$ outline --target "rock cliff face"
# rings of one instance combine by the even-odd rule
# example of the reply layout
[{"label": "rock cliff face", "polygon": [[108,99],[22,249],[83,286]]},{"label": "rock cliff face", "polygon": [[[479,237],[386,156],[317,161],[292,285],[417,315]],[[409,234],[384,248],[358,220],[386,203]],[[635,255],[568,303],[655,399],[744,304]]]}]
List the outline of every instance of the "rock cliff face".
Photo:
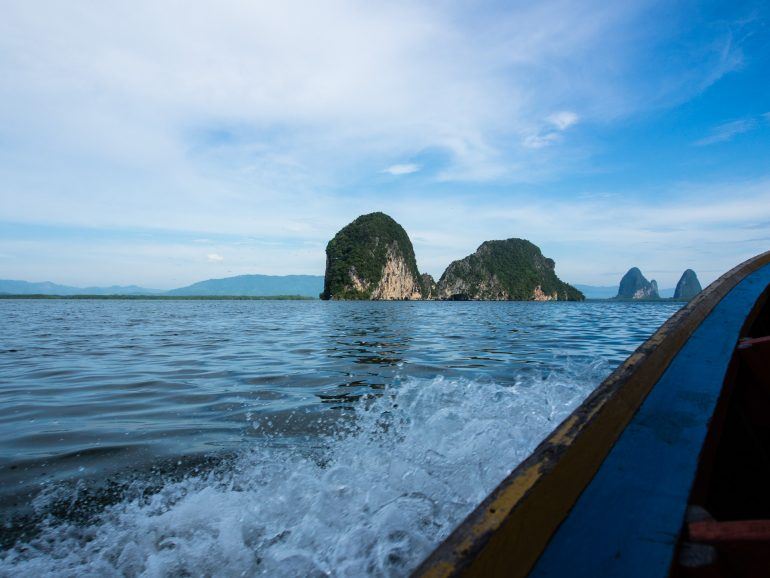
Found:
[{"label": "rock cliff face", "polygon": [[463,300],[533,300],[537,301],[558,300],[581,300],[585,297],[575,288],[559,280],[555,273],[555,262],[543,256],[539,248],[528,241],[521,239],[508,239],[496,241],[485,241],[475,253],[461,260],[452,262],[441,277],[437,285],[437,295],[440,299]]},{"label": "rock cliff face", "polygon": [[421,284],[421,291],[423,299],[437,299],[437,285],[433,277],[429,274],[423,273],[420,278]]},{"label": "rock cliff face", "polygon": [[616,299],[658,299],[659,297],[657,282],[654,280],[648,281],[637,267],[633,267],[625,274],[621,280]]},{"label": "rock cliff face", "polygon": [[689,300],[693,298],[703,290],[695,272],[688,268],[683,274],[677,284],[674,295],[674,299]]},{"label": "rock cliff face", "polygon": [[378,212],[361,216],[338,232],[328,244],[326,250],[327,258],[322,299],[404,300],[422,298],[422,280],[417,267],[412,244],[403,228],[390,217]]}]

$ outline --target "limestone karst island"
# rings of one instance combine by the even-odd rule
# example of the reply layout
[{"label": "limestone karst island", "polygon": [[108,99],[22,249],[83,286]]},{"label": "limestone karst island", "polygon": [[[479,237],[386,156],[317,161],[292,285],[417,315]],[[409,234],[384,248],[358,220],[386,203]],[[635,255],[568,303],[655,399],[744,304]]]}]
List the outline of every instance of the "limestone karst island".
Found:
[{"label": "limestone karst island", "polygon": [[[647,280],[638,267],[632,267],[621,279],[615,300],[661,300],[661,295],[656,280]],[[672,299],[679,301],[689,301],[701,292],[702,288],[695,272],[691,269],[686,269],[680,278],[673,293]]]},{"label": "limestone karst island", "polygon": [[392,218],[380,211],[359,217],[339,231],[327,246],[323,299],[344,300],[426,300],[431,299],[454,300],[516,300],[547,301],[562,300],[577,301],[585,299],[582,293],[556,276],[554,260],[544,257],[538,247],[527,240],[517,239],[486,241],[471,255],[451,263],[437,282],[428,274],[420,274],[412,244],[406,231]]},{"label": "limestone karst island", "polygon": [[[405,229],[391,217],[381,212],[374,212],[359,217],[340,230],[327,245],[324,287],[320,297],[325,300],[419,300],[484,301],[583,301],[586,297],[582,291],[557,278],[554,260],[544,256],[539,247],[527,240],[518,238],[484,241],[473,254],[451,262],[437,281],[430,274],[420,273],[412,243]],[[612,300],[649,301],[673,300],[688,301],[702,291],[696,274],[691,268],[684,271],[675,289],[663,291],[663,299],[656,280],[648,280],[638,267],[633,267],[623,276]],[[580,286],[587,290],[596,288]]]}]

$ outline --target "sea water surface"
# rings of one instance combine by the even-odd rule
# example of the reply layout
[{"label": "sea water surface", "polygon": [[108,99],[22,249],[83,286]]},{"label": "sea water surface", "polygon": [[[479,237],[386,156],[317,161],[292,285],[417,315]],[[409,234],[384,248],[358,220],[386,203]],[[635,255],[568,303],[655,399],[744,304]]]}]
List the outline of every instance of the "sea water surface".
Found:
[{"label": "sea water surface", "polygon": [[368,302],[264,301],[0,300],[0,575],[113,576],[403,576],[416,566],[591,390],[682,305],[675,303]]}]

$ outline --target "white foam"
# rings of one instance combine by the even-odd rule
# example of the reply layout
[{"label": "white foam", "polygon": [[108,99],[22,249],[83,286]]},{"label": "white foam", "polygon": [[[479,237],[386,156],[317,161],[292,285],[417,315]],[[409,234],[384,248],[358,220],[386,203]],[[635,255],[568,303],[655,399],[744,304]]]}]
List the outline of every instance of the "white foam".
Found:
[{"label": "white foam", "polygon": [[226,470],[167,484],[160,492],[145,500],[129,500],[107,508],[90,527],[59,523],[45,526],[37,539],[0,554],[0,575],[127,576],[209,575],[226,576],[403,576],[413,568],[572,410],[609,371],[605,365],[576,366],[544,377],[520,379],[514,387],[460,379],[406,380],[369,403],[359,403],[354,417],[321,441],[321,448],[289,450],[263,442]]}]

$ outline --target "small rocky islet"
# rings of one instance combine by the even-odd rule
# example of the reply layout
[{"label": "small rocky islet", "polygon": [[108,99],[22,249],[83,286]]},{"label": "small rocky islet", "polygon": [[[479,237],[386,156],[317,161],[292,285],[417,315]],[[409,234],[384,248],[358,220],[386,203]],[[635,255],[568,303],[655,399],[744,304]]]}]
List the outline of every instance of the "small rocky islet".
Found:
[{"label": "small rocky islet", "polygon": [[636,300],[645,299],[659,299],[660,297],[656,280],[648,281],[637,267],[632,267],[621,279],[616,299],[632,299]]},{"label": "small rocky islet", "polygon": [[328,244],[326,250],[326,268],[322,300],[519,300],[542,301],[562,300],[579,301],[585,299],[582,293],[556,276],[554,260],[544,257],[537,246],[524,239],[510,239],[484,242],[473,254],[451,263],[437,282],[428,274],[419,272],[412,244],[405,230],[395,220],[380,211],[359,217],[339,231]]},{"label": "small rocky islet", "polygon": [[695,272],[691,269],[686,269],[677,284],[673,299],[690,300],[703,290]]},{"label": "small rocky islet", "polygon": [[[655,279],[648,281],[638,267],[632,267],[621,279],[616,300],[660,300],[658,285]],[[686,269],[678,282],[672,300],[689,301],[703,290],[695,272],[691,269]]]}]

